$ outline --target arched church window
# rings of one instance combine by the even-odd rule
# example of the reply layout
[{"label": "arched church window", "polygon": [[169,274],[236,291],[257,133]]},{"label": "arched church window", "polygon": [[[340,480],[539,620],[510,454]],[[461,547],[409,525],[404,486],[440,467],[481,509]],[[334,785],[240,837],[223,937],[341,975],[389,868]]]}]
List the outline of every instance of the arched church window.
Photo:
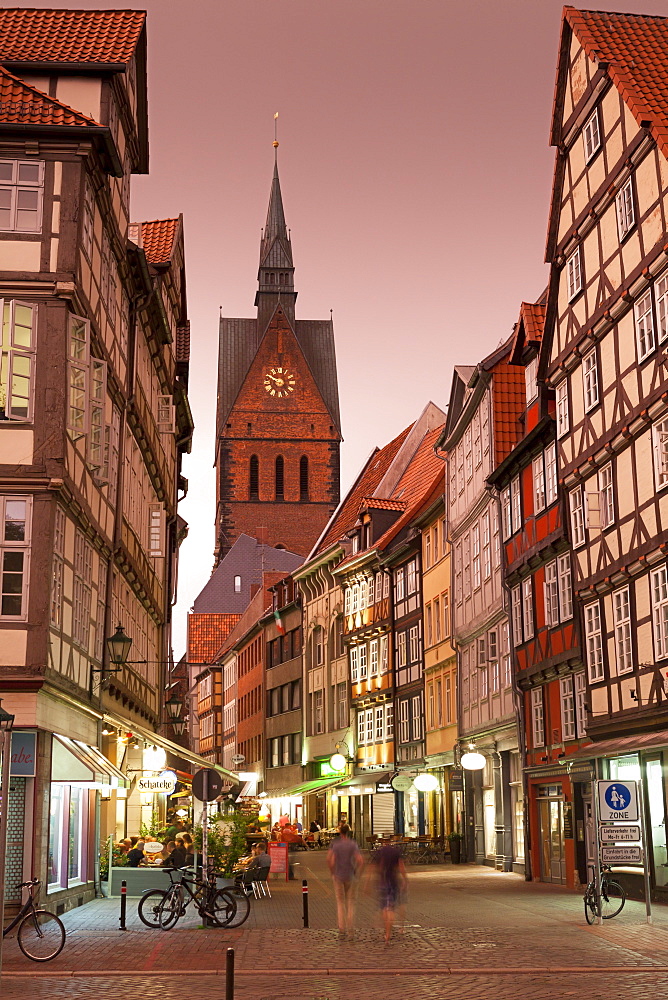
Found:
[{"label": "arched church window", "polygon": [[300,460],[300,467],[299,471],[300,481],[300,501],[309,501],[309,465],[307,456],[302,456]]},{"label": "arched church window", "polygon": [[282,456],[277,456],[275,464],[275,494],[276,500],[284,501],[284,460]]},{"label": "arched church window", "polygon": [[259,458],[254,454],[250,459],[249,474],[249,500],[254,501],[259,500]]}]

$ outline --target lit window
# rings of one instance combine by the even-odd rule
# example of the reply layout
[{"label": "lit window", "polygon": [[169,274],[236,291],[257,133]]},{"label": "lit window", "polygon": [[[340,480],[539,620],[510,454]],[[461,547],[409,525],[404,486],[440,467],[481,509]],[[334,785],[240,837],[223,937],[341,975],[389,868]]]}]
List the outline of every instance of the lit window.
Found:
[{"label": "lit window", "polygon": [[34,367],[35,363],[37,307],[28,303],[9,299],[2,301],[2,333],[0,341],[0,421],[24,421],[32,418],[34,399]]},{"label": "lit window", "polygon": [[241,593],[242,580],[240,575],[236,575],[234,578],[234,593]]}]

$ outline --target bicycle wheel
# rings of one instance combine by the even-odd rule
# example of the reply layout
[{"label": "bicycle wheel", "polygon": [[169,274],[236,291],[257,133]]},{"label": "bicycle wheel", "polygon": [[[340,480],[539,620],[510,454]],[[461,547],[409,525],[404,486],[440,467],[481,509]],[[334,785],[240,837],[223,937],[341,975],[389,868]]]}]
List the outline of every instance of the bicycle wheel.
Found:
[{"label": "bicycle wheel", "polygon": [[218,890],[213,892],[206,908],[207,912],[213,919],[218,927],[225,927],[232,926],[237,913],[237,895],[227,890]]},{"label": "bicycle wheel", "polygon": [[229,887],[218,891],[217,897],[223,895],[231,897],[235,907],[235,912],[231,919],[224,925],[233,928],[241,926],[247,919],[249,915],[251,905],[250,898],[244,890],[236,887]]},{"label": "bicycle wheel", "polygon": [[184,911],[183,902],[183,887],[177,884],[170,889],[166,891],[163,900],[158,906],[158,921],[161,929],[168,929],[174,926]]},{"label": "bicycle wheel", "polygon": [[598,916],[598,906],[596,900],[595,888],[593,884],[588,886],[584,896],[584,904],[585,916],[588,924],[593,924]]},{"label": "bicycle wheel", "polygon": [[150,890],[143,895],[140,900],[138,906],[138,915],[141,921],[148,927],[154,929],[160,928],[160,906],[163,902],[169,890]]},{"label": "bicycle wheel", "polygon": [[19,946],[24,955],[34,961],[42,962],[51,960],[59,954],[64,946],[66,934],[64,926],[61,921],[56,915],[44,910],[34,910],[24,917],[19,926],[17,936]]},{"label": "bicycle wheel", "polygon": [[609,919],[620,913],[624,905],[626,898],[626,894],[623,888],[619,883],[605,879],[603,882],[601,896],[601,914],[604,919]]}]

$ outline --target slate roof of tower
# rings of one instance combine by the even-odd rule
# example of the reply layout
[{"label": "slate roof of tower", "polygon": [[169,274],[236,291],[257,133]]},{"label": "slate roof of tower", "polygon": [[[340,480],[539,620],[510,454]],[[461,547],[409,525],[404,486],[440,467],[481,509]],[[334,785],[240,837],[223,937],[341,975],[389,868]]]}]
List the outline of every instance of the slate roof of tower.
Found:
[{"label": "slate roof of tower", "polygon": [[[219,324],[218,392],[217,429],[221,431],[247,375],[257,351],[259,331],[256,319],[232,318],[221,317]],[[334,334],[332,320],[295,320],[295,335],[335,426],[340,432],[340,415]]]},{"label": "slate roof of tower", "polygon": [[[245,534],[241,534],[218,565],[207,583],[194,601],[193,610],[195,614],[210,613],[243,614],[251,598],[251,587],[261,582],[263,572],[278,572],[285,576],[304,562],[302,556],[289,551],[262,544],[255,539]],[[241,593],[234,593],[234,578],[241,575]]]},{"label": "slate roof of tower", "polygon": [[[275,162],[266,221],[260,248],[260,264],[266,261],[269,266],[293,266],[292,251],[286,224],[278,171],[277,162]],[[276,241],[278,241],[282,250],[275,259],[269,256]]]},{"label": "slate roof of tower", "polygon": [[51,97],[0,67],[0,124],[27,124],[90,127],[101,127],[100,123]]},{"label": "slate roof of tower", "polygon": [[[638,123],[649,122],[650,131],[664,155],[668,155],[668,19],[662,17],[601,11],[581,10],[566,5],[564,9],[564,17],[580,41],[587,55],[594,60],[608,63],[607,72]],[[560,86],[560,75],[558,71],[557,94]],[[555,98],[555,118],[557,114],[557,102]]]},{"label": "slate roof of tower", "polygon": [[18,62],[53,63],[92,63],[125,64],[131,60],[146,19],[146,12],[130,10],[71,10],[8,8],[0,10],[0,61],[10,63]]},{"label": "slate roof of tower", "polygon": [[141,223],[141,244],[149,263],[157,265],[169,264],[172,258],[175,240],[179,229],[180,218],[149,221]]}]

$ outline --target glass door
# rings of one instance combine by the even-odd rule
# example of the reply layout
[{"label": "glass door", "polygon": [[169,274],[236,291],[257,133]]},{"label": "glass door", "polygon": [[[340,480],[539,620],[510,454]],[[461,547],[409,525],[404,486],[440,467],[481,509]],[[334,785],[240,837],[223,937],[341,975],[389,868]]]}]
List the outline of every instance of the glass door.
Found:
[{"label": "glass door", "polygon": [[665,886],[668,882],[668,852],[666,840],[666,821],[663,774],[663,765],[661,755],[646,760],[647,790],[651,848],[655,881],[657,887]]},{"label": "glass door", "polygon": [[541,799],[538,801],[540,824],[541,858],[541,876],[543,881],[563,884],[566,880],[564,840],[563,831],[563,799]]}]

